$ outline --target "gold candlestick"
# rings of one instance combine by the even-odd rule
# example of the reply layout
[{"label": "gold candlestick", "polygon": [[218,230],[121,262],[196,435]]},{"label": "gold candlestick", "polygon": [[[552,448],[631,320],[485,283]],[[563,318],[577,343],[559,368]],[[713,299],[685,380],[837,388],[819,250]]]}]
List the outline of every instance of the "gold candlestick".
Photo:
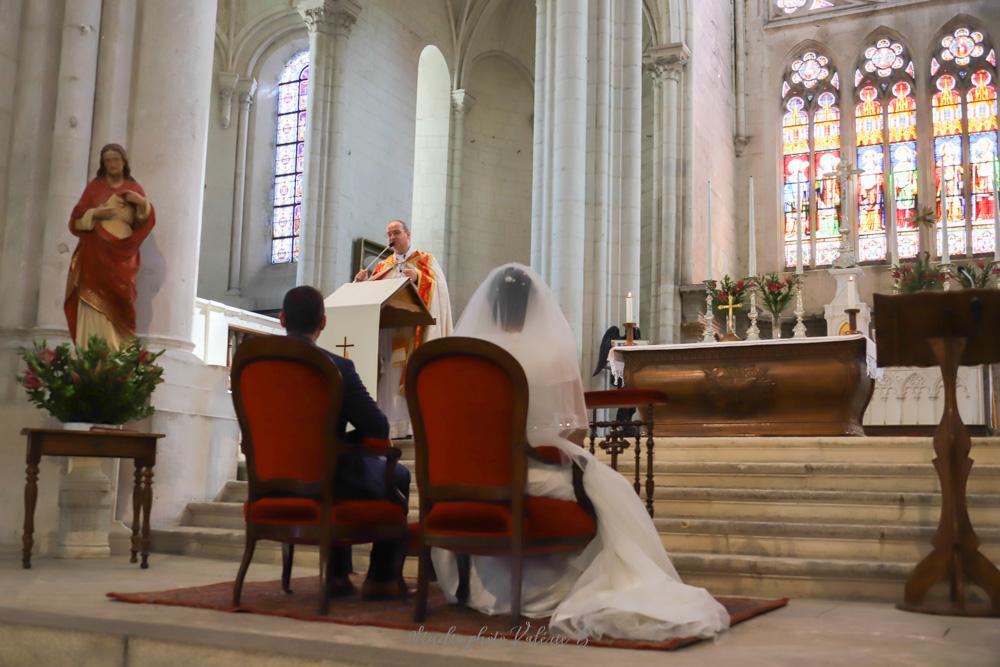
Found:
[{"label": "gold candlestick", "polygon": [[634,346],[634,331],[637,323],[630,322],[626,322],[624,325],[626,330],[626,339],[625,346]]},{"label": "gold candlestick", "polygon": [[847,308],[844,312],[848,315],[849,321],[849,329],[845,333],[845,335],[855,335],[861,333],[861,332],[857,330],[857,317],[860,311],[860,308]]}]

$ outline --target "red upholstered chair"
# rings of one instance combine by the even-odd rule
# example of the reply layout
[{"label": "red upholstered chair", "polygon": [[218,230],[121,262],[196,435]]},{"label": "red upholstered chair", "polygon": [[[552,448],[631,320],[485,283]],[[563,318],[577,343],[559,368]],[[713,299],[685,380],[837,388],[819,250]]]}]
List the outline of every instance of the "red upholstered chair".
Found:
[{"label": "red upholstered chair", "polygon": [[[231,378],[234,405],[242,432],[242,448],[247,460],[248,502],[244,505],[246,524],[246,546],[234,588],[233,605],[239,605],[242,585],[258,540],[272,540],[284,544],[282,583],[287,593],[292,551],[290,544],[319,545],[321,590],[326,592],[331,548],[334,544],[351,544],[407,538],[406,509],[402,502],[383,500],[334,500],[334,483],[338,455],[349,452],[387,457],[387,484],[391,484],[393,468],[401,453],[397,448],[347,444],[335,437],[342,404],[342,379],[336,366],[320,349],[301,339],[269,336],[248,340],[240,345],[234,359]],[[323,594],[319,613],[327,613],[329,595]]]},{"label": "red upholstered chair", "polygon": [[524,556],[581,551],[596,535],[593,508],[583,492],[579,468],[573,467],[578,502],[525,495],[528,457],[535,455],[526,438],[528,387],[524,372],[516,360],[502,348],[483,340],[450,336],[423,344],[408,361],[405,387],[414,434],[420,509],[421,544],[414,619],[421,622],[426,615],[431,546],[459,553],[460,572],[459,601],[468,600],[468,555],[509,555],[511,563],[511,609],[514,626],[520,622],[521,585]]}]

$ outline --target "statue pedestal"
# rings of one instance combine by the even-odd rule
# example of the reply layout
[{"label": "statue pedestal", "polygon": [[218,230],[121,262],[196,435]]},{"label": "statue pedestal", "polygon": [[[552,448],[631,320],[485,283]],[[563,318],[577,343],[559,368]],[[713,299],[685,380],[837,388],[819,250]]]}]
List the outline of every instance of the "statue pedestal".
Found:
[{"label": "statue pedestal", "polygon": [[73,457],[69,459],[69,471],[61,480],[59,494],[59,524],[53,556],[64,558],[104,558],[110,556],[109,532],[114,493],[111,481],[104,472],[101,460],[93,458]]},{"label": "statue pedestal", "polygon": [[[850,277],[854,276],[856,286],[865,272],[861,267],[853,267],[849,268],[832,268],[827,271],[836,281],[835,295],[832,301],[824,306],[824,316],[827,322],[827,336],[845,335],[849,327],[849,319],[845,311],[849,303],[848,291]],[[871,307],[859,299],[854,307],[859,309],[856,322],[858,331],[867,335],[870,329]]]}]

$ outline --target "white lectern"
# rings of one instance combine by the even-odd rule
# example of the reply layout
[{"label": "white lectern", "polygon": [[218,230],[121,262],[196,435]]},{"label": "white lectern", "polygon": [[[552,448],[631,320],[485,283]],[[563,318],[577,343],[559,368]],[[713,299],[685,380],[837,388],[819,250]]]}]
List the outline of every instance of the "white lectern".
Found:
[{"label": "white lectern", "polygon": [[435,320],[420,299],[415,287],[407,277],[344,284],[325,299],[326,327],[316,342],[319,346],[352,360],[361,378],[371,395],[377,395],[379,329],[428,325],[434,324]]}]

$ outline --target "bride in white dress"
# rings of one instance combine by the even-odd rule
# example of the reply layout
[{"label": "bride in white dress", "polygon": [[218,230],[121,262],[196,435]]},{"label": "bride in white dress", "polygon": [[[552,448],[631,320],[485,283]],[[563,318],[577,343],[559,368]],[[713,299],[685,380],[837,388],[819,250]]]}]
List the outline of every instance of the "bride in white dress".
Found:
[{"label": "bride in white dress", "polygon": [[[589,429],[579,369],[576,340],[549,287],[525,265],[510,264],[494,269],[472,297],[453,334],[489,340],[508,351],[523,367],[529,384],[528,437],[529,445],[554,447],[561,451],[566,465],[548,465],[529,459],[527,494],[575,500],[570,465],[583,469],[583,485],[596,510],[597,536],[579,555],[558,555],[526,558],[522,586],[522,613],[529,618],[551,617],[549,631],[576,639],[609,637],[656,641],[685,636],[711,637],[729,627],[729,613],[704,589],[683,584],[668,557],[650,517],[627,480],[570,439]],[[467,605],[489,615],[510,613],[510,561],[503,557],[472,556]],[[460,580],[454,552],[433,548],[432,557],[439,585],[452,603]]]}]

